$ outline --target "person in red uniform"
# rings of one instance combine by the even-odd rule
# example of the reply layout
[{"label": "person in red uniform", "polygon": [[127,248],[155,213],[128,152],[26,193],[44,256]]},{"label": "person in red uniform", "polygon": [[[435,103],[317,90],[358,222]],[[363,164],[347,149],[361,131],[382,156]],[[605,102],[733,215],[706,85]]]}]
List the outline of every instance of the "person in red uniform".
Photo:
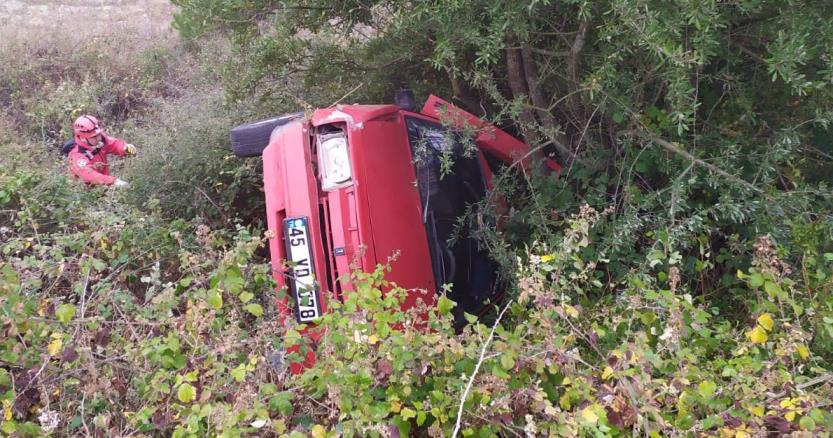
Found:
[{"label": "person in red uniform", "polygon": [[110,175],[107,155],[112,154],[119,156],[136,155],[136,148],[132,144],[128,144],[124,140],[106,135],[102,130],[97,119],[89,115],[83,115],[74,122],[73,128],[75,145],[68,154],[70,170],[71,174],[89,184],[100,185],[112,185],[118,187],[129,187],[128,182]]}]

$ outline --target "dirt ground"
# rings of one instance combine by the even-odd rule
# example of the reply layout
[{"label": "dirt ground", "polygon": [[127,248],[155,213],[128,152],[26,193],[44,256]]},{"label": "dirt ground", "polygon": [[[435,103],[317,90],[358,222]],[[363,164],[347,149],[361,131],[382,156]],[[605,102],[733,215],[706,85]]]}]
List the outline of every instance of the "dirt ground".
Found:
[{"label": "dirt ground", "polygon": [[44,38],[58,38],[65,42],[78,42],[86,38],[119,37],[126,39],[155,39],[172,37],[174,33],[170,26],[171,16],[174,9],[169,0],[0,0],[0,41],[24,41],[35,42]]}]

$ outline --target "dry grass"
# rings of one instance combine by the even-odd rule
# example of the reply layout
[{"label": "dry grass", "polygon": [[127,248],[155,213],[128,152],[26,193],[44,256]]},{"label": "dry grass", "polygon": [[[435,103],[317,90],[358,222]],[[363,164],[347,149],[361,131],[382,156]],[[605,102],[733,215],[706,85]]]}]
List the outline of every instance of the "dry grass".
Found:
[{"label": "dry grass", "polygon": [[0,41],[29,43],[33,45],[61,43],[77,44],[82,41],[93,38],[113,39],[121,41],[147,41],[173,38],[175,34],[170,26],[171,16],[174,8],[168,0],[0,0]]},{"label": "dry grass", "polygon": [[6,60],[0,68],[0,142],[8,137],[9,132],[25,132],[49,146],[66,136],[68,123],[81,111],[90,111],[107,120],[111,127],[148,108],[152,99],[161,94],[175,93],[179,77],[169,73],[171,68],[189,68],[187,61],[180,61],[181,47],[177,32],[170,27],[174,9],[169,0],[0,0],[0,59]]}]

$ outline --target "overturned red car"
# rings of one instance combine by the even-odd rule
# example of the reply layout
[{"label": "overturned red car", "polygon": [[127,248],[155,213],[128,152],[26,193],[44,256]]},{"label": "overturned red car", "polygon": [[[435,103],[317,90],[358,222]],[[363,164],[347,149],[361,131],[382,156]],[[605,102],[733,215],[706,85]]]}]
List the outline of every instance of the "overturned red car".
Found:
[{"label": "overturned red car", "polygon": [[[483,200],[491,186],[494,163],[528,163],[530,149],[520,140],[435,96],[430,96],[420,113],[394,105],[343,105],[314,111],[311,117],[293,114],[233,128],[231,135],[232,149],[240,156],[262,155],[271,260],[278,286],[288,288],[290,298],[278,304],[280,312],[303,323],[311,323],[327,311],[329,301],[338,300],[352,289],[346,278],[353,265],[370,272],[379,263],[386,263],[391,255],[398,254],[387,279],[410,291],[404,306],[413,306],[418,299],[433,305],[444,284],[452,285],[449,297],[457,303],[455,318],[462,323],[464,312],[475,314],[500,292],[496,263],[476,239],[468,221],[457,222],[470,205]],[[474,150],[469,152],[453,131],[463,128],[474,133]],[[314,359],[311,351],[306,358],[308,365]],[[302,366],[296,363],[292,370],[298,372]]]}]

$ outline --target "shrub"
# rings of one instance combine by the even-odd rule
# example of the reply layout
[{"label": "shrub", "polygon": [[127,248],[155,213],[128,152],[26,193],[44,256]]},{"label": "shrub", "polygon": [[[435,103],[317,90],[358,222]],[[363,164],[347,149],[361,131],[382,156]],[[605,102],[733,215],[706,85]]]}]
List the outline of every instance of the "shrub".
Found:
[{"label": "shrub", "polygon": [[2,261],[0,268],[0,315],[4,334],[0,346],[0,396],[3,412],[0,428],[6,435],[35,436],[52,433],[120,435],[142,433],[201,435],[214,431],[232,435],[255,430],[250,423],[268,417],[268,390],[256,391],[271,379],[272,372],[263,359],[278,346],[270,303],[274,294],[269,265],[254,262],[253,253],[262,239],[241,228],[234,232],[216,231],[180,220],[167,221],[152,213],[143,213],[119,201],[110,189],[83,191],[62,175],[47,176],[29,171],[3,168],[0,172],[0,225]]},{"label": "shrub", "polygon": [[140,147],[139,156],[126,163],[124,177],[133,184],[127,198],[139,206],[146,198],[158,199],[160,208],[170,217],[201,217],[221,226],[228,225],[241,218],[251,221],[264,217],[260,159],[241,160],[232,155],[228,141],[228,131],[240,115],[224,103],[222,91],[214,89],[198,89],[186,93],[174,99],[159,100],[155,107],[155,113],[144,119],[142,125],[128,129],[127,136]]},{"label": "shrub", "polygon": [[166,81],[175,81],[172,86],[177,94],[156,96],[150,103],[151,111],[126,123],[124,135],[141,148],[138,157],[126,162],[125,176],[132,185],[128,200],[139,206],[148,198],[158,199],[160,209],[169,217],[193,218],[198,216],[218,226],[230,226],[239,221],[249,224],[261,224],[265,215],[261,176],[262,162],[259,158],[239,159],[232,154],[229,142],[229,131],[233,126],[282,113],[280,109],[250,99],[241,101],[229,100],[217,82],[216,59],[227,55],[228,49],[221,38],[203,44],[198,50],[184,52],[176,63],[179,68],[165,73]]},{"label": "shrub", "polygon": [[831,397],[830,342],[833,331],[833,255],[826,253],[796,269],[786,262],[769,237],[756,240],[752,265],[735,273],[748,317],[740,320],[688,289],[674,263],[665,271],[636,269],[612,286],[596,275],[604,254],[595,250],[594,232],[609,220],[610,211],[599,212],[587,206],[565,221],[561,240],[534,242],[518,261],[514,275],[519,290],[515,297],[495,307],[495,325],[484,325],[469,316],[470,325],[460,334],[453,329],[452,302],[443,296],[436,307],[399,311],[406,291],[383,280],[387,267],[352,275],[353,292],[321,319],[316,366],[299,376],[286,375],[287,346],[305,343],[293,322],[283,329],[273,303],[283,291],[275,291],[270,266],[255,257],[264,240],[248,229],[214,230],[200,223],[165,219],[152,199],[144,212],[119,200],[120,192],[105,188],[85,189],[65,176],[13,165],[0,168],[0,328],[0,396],[3,412],[0,428],[5,434],[155,434],[177,436],[240,435],[386,436],[392,433],[435,436],[575,435],[696,434],[743,436],[772,431],[822,434],[833,429],[833,418],[827,408]]},{"label": "shrub", "polygon": [[[812,340],[833,328],[828,321],[818,325],[803,309],[830,309],[830,295],[815,293],[816,286],[803,287],[774,270],[780,266],[765,238],[760,240],[756,269],[770,273],[737,273],[747,286],[750,319],[735,326],[721,311],[690,295],[678,278],[662,289],[655,277],[639,272],[632,273],[618,295],[590,301],[586,294],[603,286],[592,275],[598,260],[583,257],[591,230],[604,216],[588,207],[570,220],[568,230],[557,247],[533,246],[518,271],[519,297],[497,309],[501,317],[493,328],[474,322],[459,336],[450,325],[451,302],[442,297],[437,308],[424,310],[426,324],[415,324],[423,314],[398,312],[404,291],[399,288],[384,294],[383,268],[370,275],[356,275],[357,290],[322,321],[326,334],[318,347],[319,363],[300,378],[300,388],[319,401],[302,409],[312,409],[323,428],[347,436],[387,436],[393,428],[411,435],[448,436],[459,431],[464,436],[502,436],[509,434],[560,436],[605,436],[703,434],[746,436],[776,430],[782,434],[798,431],[820,433],[833,427],[833,417],[827,410],[832,375],[823,356],[828,348]],[[821,270],[829,277],[833,263],[825,263]]]}]

